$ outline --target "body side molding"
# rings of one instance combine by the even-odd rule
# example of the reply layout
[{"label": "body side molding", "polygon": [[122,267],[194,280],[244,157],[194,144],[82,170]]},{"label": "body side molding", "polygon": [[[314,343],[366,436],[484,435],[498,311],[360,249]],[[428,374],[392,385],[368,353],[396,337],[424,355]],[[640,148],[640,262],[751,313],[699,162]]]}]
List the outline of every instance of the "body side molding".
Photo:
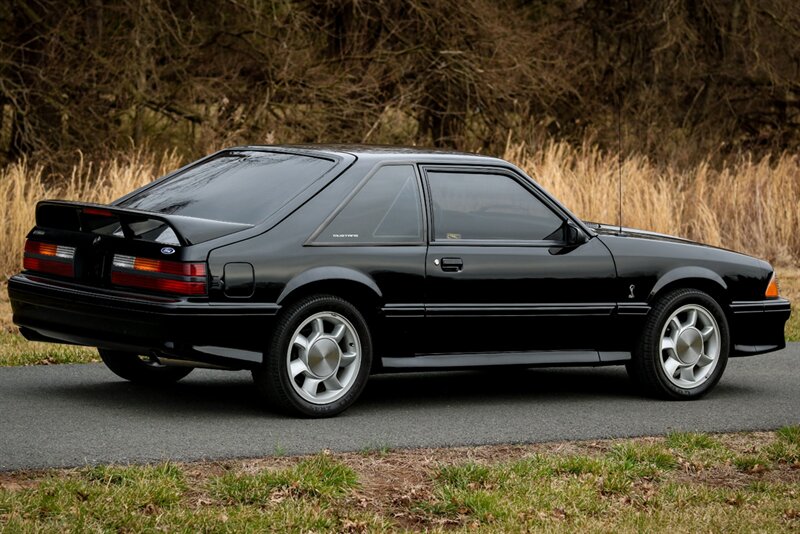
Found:
[{"label": "body side molding", "polygon": [[381,358],[383,368],[400,369],[441,368],[454,368],[505,365],[526,365],[531,366],[548,365],[616,363],[630,359],[630,353],[624,352],[605,352],[599,353],[593,350],[580,350],[576,351],[543,351],[455,354],[435,354],[401,358]]},{"label": "body side molding", "polygon": [[429,304],[425,306],[426,315],[433,317],[488,316],[506,316],[510,317],[527,316],[605,316],[612,315],[617,303],[609,302],[607,303],[575,303],[533,304],[501,304],[497,303],[475,304]]}]

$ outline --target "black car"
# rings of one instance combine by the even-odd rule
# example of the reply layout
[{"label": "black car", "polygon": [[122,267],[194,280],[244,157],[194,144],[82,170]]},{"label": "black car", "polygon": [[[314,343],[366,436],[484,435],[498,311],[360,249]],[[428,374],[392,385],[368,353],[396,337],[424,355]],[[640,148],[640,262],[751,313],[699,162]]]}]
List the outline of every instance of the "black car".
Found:
[{"label": "black car", "polygon": [[269,146],[226,149],[186,166],[108,205],[58,201],[41,201],[25,248],[24,271],[10,279],[8,287],[16,324],[27,339],[95,346],[108,367],[121,378],[144,383],[168,383],[186,376],[193,368],[250,369],[263,396],[283,410],[307,416],[329,416],[343,411],[357,399],[371,373],[490,366],[623,365],[646,393],[673,399],[696,399],[716,386],[730,357],[765,353],[785,347],[783,327],[790,314],[790,302],[779,297],[774,271],[766,261],[670,236],[583,222],[516,167],[497,158],[436,150],[339,146]]}]

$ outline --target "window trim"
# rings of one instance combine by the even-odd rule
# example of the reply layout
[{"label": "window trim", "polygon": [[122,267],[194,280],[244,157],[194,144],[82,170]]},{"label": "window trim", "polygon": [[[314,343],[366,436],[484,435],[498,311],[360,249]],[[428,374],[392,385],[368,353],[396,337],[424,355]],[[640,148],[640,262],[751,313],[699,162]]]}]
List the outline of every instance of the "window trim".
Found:
[{"label": "window trim", "polygon": [[429,182],[429,172],[457,173],[466,174],[491,174],[504,176],[512,179],[553,212],[555,216],[562,220],[564,226],[570,219],[564,212],[536,187],[532,180],[517,173],[507,167],[479,165],[452,165],[420,164],[421,171],[423,178],[423,184],[429,219],[428,230],[428,245],[445,246],[489,246],[498,247],[521,246],[546,248],[551,247],[563,247],[566,241],[556,240],[462,239],[456,240],[436,239],[435,232],[435,217],[433,211],[432,191]]},{"label": "window trim", "polygon": [[[414,162],[406,160],[387,160],[376,164],[356,185],[353,189],[322,222],[312,233],[302,246],[345,247],[396,246],[425,246],[428,232],[427,216],[421,177],[417,166]],[[382,168],[391,166],[403,166],[410,167],[414,175],[419,205],[419,213],[421,228],[420,239],[409,241],[381,241],[347,242],[316,241],[330,224],[349,204],[353,199]]]}]

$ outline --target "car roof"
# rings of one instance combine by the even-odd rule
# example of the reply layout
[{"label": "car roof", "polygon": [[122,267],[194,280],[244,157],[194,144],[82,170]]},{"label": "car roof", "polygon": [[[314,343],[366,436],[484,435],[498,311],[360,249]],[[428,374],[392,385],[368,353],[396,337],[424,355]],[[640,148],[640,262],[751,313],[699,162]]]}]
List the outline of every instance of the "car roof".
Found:
[{"label": "car roof", "polygon": [[293,145],[253,145],[232,147],[225,150],[256,150],[290,152],[294,151],[308,153],[317,152],[320,156],[349,154],[359,159],[392,160],[407,160],[419,162],[444,163],[465,163],[495,165],[502,164],[507,166],[508,162],[496,157],[441,148],[434,148],[407,146],[379,145],[351,144],[295,144]]}]

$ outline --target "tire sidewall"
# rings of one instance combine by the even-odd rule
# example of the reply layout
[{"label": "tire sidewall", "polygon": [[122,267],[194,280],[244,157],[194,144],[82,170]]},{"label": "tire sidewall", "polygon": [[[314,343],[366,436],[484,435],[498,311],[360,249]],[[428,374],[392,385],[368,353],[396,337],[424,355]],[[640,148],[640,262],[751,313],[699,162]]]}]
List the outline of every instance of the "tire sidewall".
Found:
[{"label": "tire sidewall", "polygon": [[[286,311],[286,320],[281,322],[274,334],[269,351],[265,358],[264,373],[276,373],[279,384],[292,411],[308,417],[327,417],[339,414],[355,402],[363,390],[368,379],[372,361],[372,343],[369,327],[365,319],[355,306],[337,297],[323,295],[302,300]],[[358,336],[361,350],[360,367],[354,382],[345,395],[328,404],[314,404],[302,398],[295,390],[288,372],[287,354],[295,332],[302,322],[312,315],[323,312],[332,312],[345,317],[354,327]]]},{"label": "tire sidewall", "polygon": [[[703,292],[695,290],[677,292],[668,296],[666,306],[662,308],[655,320],[649,327],[655,329],[655,335],[650,335],[649,346],[644,348],[649,356],[647,364],[650,365],[659,384],[671,398],[688,400],[701,397],[716,386],[724,372],[728,361],[730,345],[730,335],[727,318],[720,305],[710,296]],[[701,384],[693,388],[682,388],[672,383],[666,375],[661,364],[661,335],[666,322],[677,309],[688,304],[700,305],[712,314],[718,325],[720,337],[720,350],[717,363],[710,377]]]}]

